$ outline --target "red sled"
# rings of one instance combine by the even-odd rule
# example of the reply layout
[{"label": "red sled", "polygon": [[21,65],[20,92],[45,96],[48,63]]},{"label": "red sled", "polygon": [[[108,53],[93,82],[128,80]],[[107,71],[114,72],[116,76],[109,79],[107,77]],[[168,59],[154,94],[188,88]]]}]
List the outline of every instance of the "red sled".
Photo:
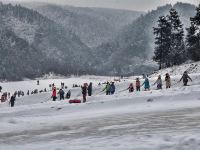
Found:
[{"label": "red sled", "polygon": [[81,100],[77,99],[73,99],[75,100],[69,100],[69,102],[70,104],[75,103],[81,103]]}]

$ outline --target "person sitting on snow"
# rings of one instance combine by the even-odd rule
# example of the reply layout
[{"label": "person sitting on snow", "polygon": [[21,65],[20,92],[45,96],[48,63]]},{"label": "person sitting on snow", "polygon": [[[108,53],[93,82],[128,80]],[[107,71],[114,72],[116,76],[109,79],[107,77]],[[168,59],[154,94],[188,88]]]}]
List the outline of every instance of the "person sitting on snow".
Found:
[{"label": "person sitting on snow", "polygon": [[149,90],[148,91],[150,90],[150,85],[149,80],[146,76],[144,83],[143,82],[142,87],[144,84],[145,91]]},{"label": "person sitting on snow", "polygon": [[134,88],[133,83],[130,83],[129,87],[127,88],[131,94],[132,91],[133,92],[134,92]]},{"label": "person sitting on snow", "polygon": [[158,78],[154,84],[154,85],[157,84],[157,88],[158,90],[162,89],[162,82],[161,75],[159,75]]},{"label": "person sitting on snow", "polygon": [[192,80],[188,74],[186,70],[180,80],[180,83],[182,79],[183,81],[184,86],[187,86],[188,80],[189,79],[190,79],[192,83]]},{"label": "person sitting on snow", "polygon": [[166,89],[171,88],[171,79],[169,74],[167,72],[165,78],[166,85]]}]

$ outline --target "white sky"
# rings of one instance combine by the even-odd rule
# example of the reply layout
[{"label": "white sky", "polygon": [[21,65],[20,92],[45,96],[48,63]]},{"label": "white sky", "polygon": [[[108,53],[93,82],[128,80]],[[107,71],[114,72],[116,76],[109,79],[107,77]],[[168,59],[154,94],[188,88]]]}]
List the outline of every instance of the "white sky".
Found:
[{"label": "white sky", "polygon": [[[198,5],[200,2],[200,0],[13,0],[11,1],[26,2],[35,1],[42,2],[46,2],[53,3],[70,5],[84,7],[96,7],[113,8],[122,9],[137,10],[146,11],[154,9],[159,6],[161,6],[168,3],[172,3],[173,4],[177,2],[177,1],[190,3],[193,4]],[[0,1],[7,2],[10,0],[0,0]]]}]

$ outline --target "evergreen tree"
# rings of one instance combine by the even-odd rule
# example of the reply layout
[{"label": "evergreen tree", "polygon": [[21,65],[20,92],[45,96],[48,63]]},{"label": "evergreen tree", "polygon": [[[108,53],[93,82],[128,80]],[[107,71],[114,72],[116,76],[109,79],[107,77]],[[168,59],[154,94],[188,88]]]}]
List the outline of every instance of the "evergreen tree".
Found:
[{"label": "evergreen tree", "polygon": [[178,65],[184,62],[185,60],[185,56],[186,56],[185,52],[184,35],[183,25],[180,20],[180,18],[177,11],[176,10],[172,8],[169,13],[170,13],[167,17],[168,21],[170,22],[171,28],[171,36],[170,47],[169,58],[170,62],[169,66]]},{"label": "evergreen tree", "polygon": [[171,30],[171,26],[169,22],[168,21],[165,16],[160,16],[158,22],[158,27],[155,27],[154,30],[155,40],[156,48],[155,46],[154,58],[153,56],[154,61],[158,62],[159,66],[159,69],[163,69],[162,68],[167,66],[169,62],[168,63],[168,58],[170,47],[170,40]]},{"label": "evergreen tree", "polygon": [[191,18],[190,20],[191,22],[191,26],[185,30],[187,30],[187,35],[186,39],[187,45],[187,51],[189,58],[190,58],[195,61],[199,61],[200,59],[200,3],[199,5],[196,9],[197,13],[196,13],[195,17]]}]

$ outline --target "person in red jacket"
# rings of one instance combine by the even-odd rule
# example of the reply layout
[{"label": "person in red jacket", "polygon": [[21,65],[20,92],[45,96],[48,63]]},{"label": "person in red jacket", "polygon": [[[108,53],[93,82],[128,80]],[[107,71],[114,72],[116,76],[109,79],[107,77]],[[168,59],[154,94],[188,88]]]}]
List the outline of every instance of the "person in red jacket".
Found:
[{"label": "person in red jacket", "polygon": [[52,93],[53,102],[54,101],[56,101],[57,97],[56,96],[57,92],[56,91],[56,87],[54,87]]}]

